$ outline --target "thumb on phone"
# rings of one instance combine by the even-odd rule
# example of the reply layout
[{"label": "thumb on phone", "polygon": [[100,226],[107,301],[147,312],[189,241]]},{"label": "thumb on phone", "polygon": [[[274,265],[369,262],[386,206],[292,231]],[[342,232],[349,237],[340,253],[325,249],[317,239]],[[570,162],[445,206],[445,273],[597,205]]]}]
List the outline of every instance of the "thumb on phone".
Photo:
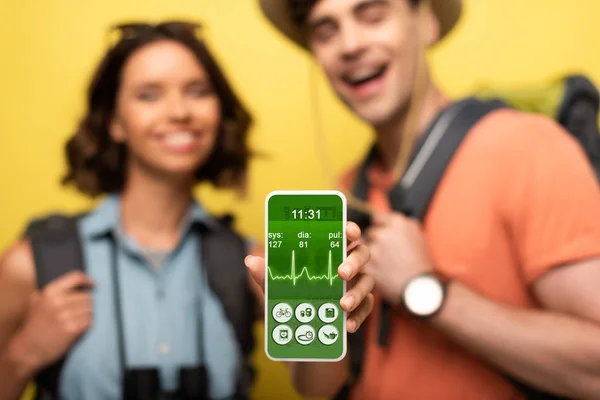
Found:
[{"label": "thumb on phone", "polygon": [[261,288],[264,292],[265,268],[265,259],[259,256],[248,255],[245,259],[245,263],[250,272],[251,275],[256,282]]}]

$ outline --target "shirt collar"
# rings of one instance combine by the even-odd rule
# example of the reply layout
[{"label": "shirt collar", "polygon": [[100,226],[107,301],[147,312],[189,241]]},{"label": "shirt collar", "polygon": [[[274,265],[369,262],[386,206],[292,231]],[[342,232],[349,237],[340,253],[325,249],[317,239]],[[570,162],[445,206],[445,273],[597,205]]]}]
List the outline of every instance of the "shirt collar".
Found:
[{"label": "shirt collar", "polygon": [[[91,239],[105,236],[110,233],[120,233],[123,231],[120,217],[121,211],[121,199],[119,194],[109,194],[95,210],[83,217],[81,224],[81,230],[84,237]],[[202,205],[195,200],[191,204],[184,221],[184,230],[188,229],[192,226],[198,224],[205,224],[209,226],[213,226],[218,223],[202,206]]]}]

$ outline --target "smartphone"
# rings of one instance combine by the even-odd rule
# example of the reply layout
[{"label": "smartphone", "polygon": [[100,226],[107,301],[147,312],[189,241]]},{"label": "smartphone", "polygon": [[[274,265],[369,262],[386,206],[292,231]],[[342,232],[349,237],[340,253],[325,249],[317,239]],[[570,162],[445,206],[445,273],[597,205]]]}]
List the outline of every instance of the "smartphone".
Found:
[{"label": "smartphone", "polygon": [[347,347],[346,314],[340,307],[340,301],[346,290],[346,282],[339,277],[337,270],[346,257],[346,197],[339,191],[274,191],[269,194],[265,202],[265,242],[266,246],[265,265],[265,352],[270,359],[280,361],[339,361],[345,356]]}]

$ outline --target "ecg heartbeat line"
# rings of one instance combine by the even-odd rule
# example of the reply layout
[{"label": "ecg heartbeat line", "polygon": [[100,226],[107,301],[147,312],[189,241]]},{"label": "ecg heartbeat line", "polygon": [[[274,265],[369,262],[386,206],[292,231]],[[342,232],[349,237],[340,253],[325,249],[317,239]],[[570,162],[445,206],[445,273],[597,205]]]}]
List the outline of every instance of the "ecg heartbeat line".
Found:
[{"label": "ecg heartbeat line", "polygon": [[292,280],[294,286],[296,285],[296,281],[300,279],[304,274],[309,281],[318,280],[325,280],[329,281],[330,286],[333,285],[333,281],[339,276],[332,273],[332,253],[329,249],[328,262],[328,270],[327,274],[318,276],[311,276],[306,266],[302,267],[300,274],[296,275],[295,255],[295,251],[292,249],[292,256],[291,269],[290,274],[281,276],[272,274],[271,267],[268,267],[269,275],[271,280]]}]

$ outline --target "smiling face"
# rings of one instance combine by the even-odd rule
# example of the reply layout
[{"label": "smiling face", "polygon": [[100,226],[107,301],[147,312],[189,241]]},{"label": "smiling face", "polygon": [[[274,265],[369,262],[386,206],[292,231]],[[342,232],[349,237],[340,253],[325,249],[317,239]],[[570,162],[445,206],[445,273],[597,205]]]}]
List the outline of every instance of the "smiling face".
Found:
[{"label": "smiling face", "polygon": [[204,68],[192,52],[184,45],[172,40],[162,40],[145,45],[134,52],[125,64],[122,71],[115,112],[110,132],[113,140],[127,144],[129,168],[138,168],[174,178],[192,178],[196,170],[205,163],[213,150],[218,133],[221,120],[221,111],[219,99],[214,91],[208,76]]},{"label": "smiling face", "polygon": [[412,93],[419,54],[419,21],[417,9],[406,0],[319,0],[311,9],[305,24],[310,48],[326,75],[332,87],[339,97],[361,118],[375,127],[387,123],[406,109]]}]

